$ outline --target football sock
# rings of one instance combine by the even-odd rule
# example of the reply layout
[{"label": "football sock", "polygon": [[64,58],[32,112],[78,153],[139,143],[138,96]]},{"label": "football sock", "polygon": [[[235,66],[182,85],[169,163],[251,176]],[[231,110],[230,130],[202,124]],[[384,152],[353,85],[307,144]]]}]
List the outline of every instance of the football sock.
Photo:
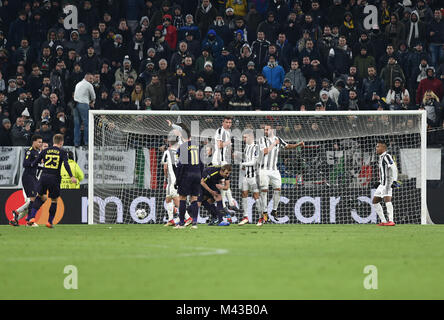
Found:
[{"label": "football sock", "polygon": [[180,200],[179,209],[179,213],[180,225],[183,225],[184,223],[185,218],[186,204],[186,200]]},{"label": "football sock", "polygon": [[[28,209],[28,208],[32,208],[33,206],[33,201],[29,200],[29,203],[27,200],[27,207],[21,211],[19,211],[20,209],[24,207],[24,206],[21,207],[16,211],[19,212],[18,220],[22,219],[23,217],[27,215],[29,210]],[[25,204],[26,206],[26,203]]]},{"label": "football sock", "polygon": [[49,210],[49,215],[48,222],[51,224],[53,224],[53,220],[55,216],[57,207],[57,203],[52,202]]},{"label": "football sock", "polygon": [[189,219],[190,217],[189,212],[189,208],[186,212],[185,210],[185,220]]},{"label": "football sock", "polygon": [[225,203],[226,195],[226,190],[220,190],[220,192],[222,199],[222,203],[224,209],[226,205]]},{"label": "football sock", "polygon": [[27,211],[27,210],[31,203],[31,201],[28,197],[25,202],[25,204],[24,204],[15,211],[18,212],[20,214],[26,211]]},{"label": "football sock", "polygon": [[261,205],[262,209],[261,207],[262,212],[267,212],[268,210],[267,202],[267,198],[268,192],[261,192]]},{"label": "football sock", "polygon": [[278,206],[279,206],[281,191],[279,190],[274,190],[273,193],[273,210],[277,210]]},{"label": "football sock", "polygon": [[255,205],[256,203],[256,209],[259,213],[260,215],[262,212],[262,202],[260,197],[256,200]]},{"label": "football sock", "polygon": [[191,203],[190,208],[191,218],[192,216],[193,221],[197,221],[198,211],[199,207],[198,209],[197,201],[195,201]]},{"label": "football sock", "polygon": [[385,204],[387,209],[388,217],[389,222],[393,222],[394,215],[393,212],[393,206],[392,202],[386,202]]},{"label": "football sock", "polygon": [[211,215],[212,219],[218,218],[217,217],[217,212],[216,207],[212,204],[208,203],[207,201],[203,201],[202,204],[202,205]]},{"label": "football sock", "polygon": [[217,209],[217,216],[220,223],[223,219],[224,214],[223,213],[223,201],[217,201],[216,205]]},{"label": "football sock", "polygon": [[248,216],[247,212],[248,206],[248,198],[246,197],[247,198],[242,198],[242,202],[243,216],[246,217]]},{"label": "football sock", "polygon": [[37,196],[33,204],[30,215],[28,215],[28,222],[31,219],[35,218],[36,214],[40,208],[43,204],[43,202],[41,198]]},{"label": "football sock", "polygon": [[387,222],[383,212],[383,209],[380,203],[376,203],[378,204],[374,204],[374,206],[375,210],[379,217],[382,223],[386,223]]},{"label": "football sock", "polygon": [[168,218],[168,222],[169,221],[173,220],[174,204],[174,202],[172,201],[168,203],[167,202],[166,206]]}]

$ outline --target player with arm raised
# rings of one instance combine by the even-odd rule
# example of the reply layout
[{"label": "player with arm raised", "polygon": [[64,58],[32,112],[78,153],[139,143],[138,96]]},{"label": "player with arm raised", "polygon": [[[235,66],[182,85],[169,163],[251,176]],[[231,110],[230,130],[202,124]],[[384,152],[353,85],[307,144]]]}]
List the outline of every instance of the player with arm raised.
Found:
[{"label": "player with arm raised", "polygon": [[[13,215],[13,220],[9,221],[9,224],[13,226],[19,226],[19,222],[22,218],[28,214],[28,208],[33,206],[35,200],[38,181],[37,174],[37,168],[31,167],[32,162],[37,158],[39,154],[42,147],[42,137],[39,135],[35,135],[31,137],[32,145],[26,152],[23,164],[24,170],[22,175],[23,195],[24,193],[25,204],[19,208],[12,211]],[[35,223],[35,219],[30,223],[31,215],[28,215],[27,221],[27,225],[32,226],[39,226]]]},{"label": "player with arm raised", "polygon": [[243,137],[245,143],[244,156],[245,161],[241,163],[241,168],[244,174],[242,178],[242,201],[243,217],[239,224],[240,225],[248,224],[249,222],[247,210],[248,204],[248,195],[250,191],[253,193],[253,197],[256,201],[256,207],[260,215],[262,213],[261,209],[259,193],[257,170],[258,163],[259,157],[259,146],[255,143],[254,138],[254,133],[252,129],[247,129],[244,134]]},{"label": "player with arm raised", "polygon": [[[163,166],[164,174],[167,179],[166,198],[165,200],[167,209],[168,221],[164,226],[174,226],[179,220],[175,221],[174,216],[174,212],[175,208],[179,209],[179,202],[180,204],[179,196],[177,190],[174,186],[176,181],[177,159],[178,137],[174,135],[175,136],[170,136],[168,141],[169,145],[168,149],[164,153],[162,157],[161,163]],[[193,222],[187,211],[185,214],[185,227]]]},{"label": "player with arm raised", "polygon": [[[377,142],[376,148],[376,152],[379,157],[378,161],[379,173],[379,185],[374,193],[373,202],[374,207],[381,221],[380,226],[395,226],[394,219],[393,205],[391,201],[392,197],[392,188],[396,188],[400,186],[400,184],[397,180],[398,176],[398,172],[397,167],[391,155],[387,151],[387,143],[381,140]],[[381,202],[384,200],[389,218],[389,222],[386,221]]]},{"label": "player with arm raised", "polygon": [[38,184],[36,200],[35,199],[31,213],[32,217],[30,218],[34,219],[36,213],[47,199],[46,192],[49,191],[49,196],[51,199],[51,205],[49,211],[48,223],[45,225],[49,228],[53,228],[53,220],[55,216],[57,208],[57,201],[60,195],[61,172],[60,174],[62,164],[64,164],[68,174],[71,178],[72,183],[77,183],[77,179],[72,174],[68,161],[68,155],[66,151],[62,149],[64,142],[64,137],[60,133],[53,136],[53,146],[42,151],[36,159],[32,162],[31,167],[37,167],[41,160],[44,162],[41,176]]},{"label": "player with arm raised", "polygon": [[190,198],[190,205],[188,209],[192,219],[192,228],[197,229],[197,221],[199,209],[197,201],[200,194],[200,185],[203,166],[202,162],[200,160],[200,150],[198,142],[191,138],[191,134],[189,128],[183,127],[183,137],[184,141],[180,146],[178,150],[178,157],[177,174],[175,187],[177,187],[179,198],[179,223],[174,227],[177,229],[185,228],[185,216],[187,200],[188,195]]},{"label": "player with arm raised", "polygon": [[[211,162],[213,166],[222,166],[231,163],[231,135],[232,117],[228,116],[225,116],[221,127],[217,129],[213,139],[214,143],[214,147],[212,157],[212,162]],[[231,189],[230,188],[221,190],[221,192],[224,209],[225,207],[224,199],[226,198],[228,202],[227,208],[236,212],[241,212],[235,205],[234,198],[233,200]]]},{"label": "player with arm raised", "polygon": [[277,218],[277,210],[280,202],[281,186],[282,182],[280,173],[277,167],[279,152],[280,148],[287,149],[294,149],[300,146],[304,146],[304,142],[302,141],[296,144],[290,144],[275,135],[275,131],[270,124],[264,127],[264,137],[259,138],[259,144],[261,155],[259,179],[260,180],[261,198],[261,203],[263,212],[263,216],[259,220],[257,225],[261,226],[268,221],[267,207],[268,201],[268,188],[271,183],[273,190],[273,207],[271,215]]},{"label": "player with arm raised", "polygon": [[[199,203],[210,212],[212,218],[208,225],[228,226],[231,223],[223,221],[223,208],[221,191],[230,188],[230,182],[229,177],[232,171],[232,165],[227,164],[220,167],[214,166],[204,169],[201,181],[201,194],[199,198]],[[216,206],[213,205],[216,201]]]}]

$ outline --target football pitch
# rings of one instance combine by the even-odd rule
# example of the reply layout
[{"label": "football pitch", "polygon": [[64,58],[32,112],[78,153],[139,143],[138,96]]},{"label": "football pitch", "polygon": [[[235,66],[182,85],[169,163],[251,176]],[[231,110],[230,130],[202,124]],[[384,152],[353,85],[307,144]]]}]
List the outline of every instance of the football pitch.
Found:
[{"label": "football pitch", "polygon": [[[444,230],[442,226],[399,225],[395,227],[378,227],[374,225],[283,225],[211,227],[202,224],[198,230],[176,230],[159,225],[58,225],[55,229],[0,226],[0,299],[239,299],[406,299],[444,299]],[[77,289],[65,289],[73,286],[75,273],[77,274]],[[365,283],[370,284],[378,289],[366,289]]]}]

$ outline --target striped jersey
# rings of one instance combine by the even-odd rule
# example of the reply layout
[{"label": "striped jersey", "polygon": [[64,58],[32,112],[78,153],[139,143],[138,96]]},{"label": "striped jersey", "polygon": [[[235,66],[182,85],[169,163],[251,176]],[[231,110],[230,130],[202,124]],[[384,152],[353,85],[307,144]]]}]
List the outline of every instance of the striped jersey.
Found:
[{"label": "striped jersey", "polygon": [[212,164],[215,165],[220,165],[228,163],[230,163],[230,158],[231,146],[230,144],[226,146],[221,149],[218,146],[218,141],[222,141],[224,143],[228,141],[231,141],[231,135],[230,131],[227,130],[222,127],[218,128],[220,129],[217,129],[213,139],[214,143],[214,148],[212,160]]},{"label": "striped jersey", "polygon": [[[259,141],[259,145],[261,153],[260,169],[265,170],[278,170],[277,167],[279,152],[279,148],[284,148],[289,144],[279,137],[274,136],[272,137],[261,137]],[[263,150],[270,147],[273,143],[275,139],[278,139],[280,143],[274,146],[267,154],[263,154]]]},{"label": "striped jersey", "polygon": [[245,177],[248,178],[252,178],[256,177],[257,171],[257,166],[256,166],[259,155],[259,146],[255,143],[251,143],[253,144],[246,144],[244,151],[244,158],[245,162],[243,163],[245,168]]},{"label": "striped jersey", "polygon": [[176,180],[176,176],[175,171],[177,163],[177,157],[176,152],[178,151],[174,148],[168,148],[164,153],[162,157],[161,164],[166,164],[167,166],[167,170],[168,174],[167,178],[168,180],[168,184],[173,185],[174,185]]},{"label": "striped jersey", "polygon": [[392,156],[386,152],[383,152],[379,157],[378,166],[379,164],[379,172],[380,184],[387,187],[390,187],[393,182],[397,180],[397,168],[395,163],[393,160]]}]

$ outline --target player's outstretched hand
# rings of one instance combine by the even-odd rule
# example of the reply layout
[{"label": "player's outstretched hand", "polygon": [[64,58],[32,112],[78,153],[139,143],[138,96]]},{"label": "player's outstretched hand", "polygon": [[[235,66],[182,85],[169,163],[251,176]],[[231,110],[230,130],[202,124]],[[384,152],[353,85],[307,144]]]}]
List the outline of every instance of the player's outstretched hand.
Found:
[{"label": "player's outstretched hand", "polygon": [[394,181],[391,186],[393,189],[399,188],[402,184],[400,181]]},{"label": "player's outstretched hand", "polygon": [[172,126],[172,122],[170,120],[166,120],[168,124],[168,126],[172,127],[170,126]]},{"label": "player's outstretched hand", "polygon": [[303,141],[301,141],[299,146],[302,147],[306,146],[305,145],[305,142]]}]

